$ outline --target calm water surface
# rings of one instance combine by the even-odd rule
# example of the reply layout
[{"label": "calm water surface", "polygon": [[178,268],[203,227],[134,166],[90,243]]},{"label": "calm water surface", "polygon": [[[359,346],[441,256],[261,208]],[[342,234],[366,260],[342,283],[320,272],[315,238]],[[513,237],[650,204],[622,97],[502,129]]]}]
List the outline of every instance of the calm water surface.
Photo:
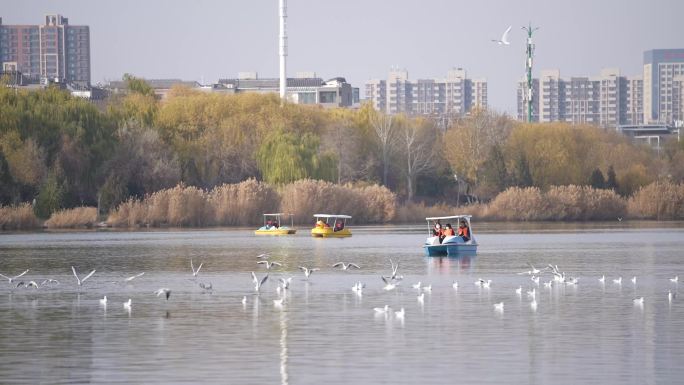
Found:
[{"label": "calm water surface", "polygon": [[[255,237],[251,230],[172,230],[133,232],[64,232],[0,235],[0,273],[13,275],[31,269],[20,281],[58,279],[60,284],[33,289],[17,288],[0,282],[0,383],[145,383],[356,384],[398,383],[617,384],[681,383],[684,376],[684,297],[668,302],[667,293],[679,290],[668,278],[679,275],[684,279],[684,228],[681,223],[651,223],[647,224],[485,225],[474,229],[481,245],[476,258],[425,258],[421,249],[426,231],[423,227],[355,227],[352,239],[311,239],[305,229],[290,237]],[[528,276],[515,274],[527,269],[527,261],[539,267],[551,263],[581,280],[577,286],[536,287],[538,308],[532,310],[525,292],[535,287]],[[249,272],[265,275],[265,267],[256,265],[255,255],[269,251],[284,267],[272,270],[260,295],[255,295]],[[394,291],[383,291],[380,275],[390,273],[389,257],[399,262],[404,282]],[[295,276],[282,308],[275,307],[277,277]],[[386,305],[396,310],[405,307],[405,320],[374,314],[373,308]],[[82,275],[96,268],[96,274],[79,289],[69,267],[73,264]],[[421,306],[411,285],[419,281],[433,286]],[[337,261],[356,262],[363,268],[358,271],[338,271],[329,267]],[[307,281],[298,269],[299,265],[322,268]],[[191,280],[190,259],[204,264],[196,281]],[[169,301],[151,294],[161,286],[173,289]],[[490,290],[479,288],[473,282],[480,277],[493,280]],[[361,297],[350,290],[357,280],[367,285]],[[213,284],[211,294],[198,287],[198,282]],[[141,272],[146,275],[124,284],[125,277]],[[133,306],[129,314],[121,304],[131,297]],[[644,296],[644,306],[634,306],[633,298]],[[493,303],[504,302],[504,312],[494,311]],[[105,294],[110,302],[105,308],[98,303]],[[618,275],[623,277],[622,286],[611,283]],[[605,286],[597,280],[603,273],[607,276]],[[514,290],[521,285],[524,293],[519,298]],[[637,275],[636,286],[629,280]]]}]

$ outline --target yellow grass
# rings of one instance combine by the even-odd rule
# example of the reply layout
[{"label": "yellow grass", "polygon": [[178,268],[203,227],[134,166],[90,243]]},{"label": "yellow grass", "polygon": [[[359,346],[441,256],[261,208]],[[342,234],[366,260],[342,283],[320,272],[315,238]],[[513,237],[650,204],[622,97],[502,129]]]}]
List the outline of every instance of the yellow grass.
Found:
[{"label": "yellow grass", "polygon": [[24,203],[17,206],[0,206],[0,230],[23,230],[41,228],[41,223],[35,215],[32,206],[28,203]]},{"label": "yellow grass", "polygon": [[48,228],[67,228],[90,227],[94,226],[97,221],[97,209],[94,207],[77,207],[75,208],[61,210],[53,213],[45,223]]}]

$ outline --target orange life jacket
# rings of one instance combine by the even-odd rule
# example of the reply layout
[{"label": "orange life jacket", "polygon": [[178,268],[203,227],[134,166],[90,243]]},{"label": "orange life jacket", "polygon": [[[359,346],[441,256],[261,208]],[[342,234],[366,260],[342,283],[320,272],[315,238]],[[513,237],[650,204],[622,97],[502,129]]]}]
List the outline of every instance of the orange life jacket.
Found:
[{"label": "orange life jacket", "polygon": [[468,232],[468,228],[466,227],[459,227],[458,230],[458,235],[460,236],[467,237],[465,238],[469,237]]}]

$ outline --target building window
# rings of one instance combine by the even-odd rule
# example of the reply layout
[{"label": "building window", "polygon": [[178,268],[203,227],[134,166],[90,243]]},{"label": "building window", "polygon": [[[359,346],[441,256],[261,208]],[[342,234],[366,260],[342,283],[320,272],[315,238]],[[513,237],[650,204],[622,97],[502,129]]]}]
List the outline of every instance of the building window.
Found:
[{"label": "building window", "polygon": [[336,101],[336,94],[338,94],[334,91],[321,91],[319,95],[319,99],[320,103],[335,103]]}]

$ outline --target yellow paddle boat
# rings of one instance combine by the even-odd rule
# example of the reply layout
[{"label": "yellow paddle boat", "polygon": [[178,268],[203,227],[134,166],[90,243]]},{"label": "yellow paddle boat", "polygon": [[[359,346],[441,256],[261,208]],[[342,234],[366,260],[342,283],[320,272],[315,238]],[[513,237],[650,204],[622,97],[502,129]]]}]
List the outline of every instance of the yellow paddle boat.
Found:
[{"label": "yellow paddle boat", "polygon": [[[293,224],[293,214],[277,213],[273,213],[269,214],[263,214],[264,218],[264,225],[255,231],[255,235],[282,235],[295,234],[296,230]],[[282,218],[289,216],[291,222],[290,226],[282,225]]]},{"label": "yellow paddle boat", "polygon": [[314,217],[316,220],[316,225],[311,231],[312,236],[317,237],[348,237],[352,235],[351,230],[346,225],[346,220],[353,218],[349,215],[331,214],[315,214]]}]

